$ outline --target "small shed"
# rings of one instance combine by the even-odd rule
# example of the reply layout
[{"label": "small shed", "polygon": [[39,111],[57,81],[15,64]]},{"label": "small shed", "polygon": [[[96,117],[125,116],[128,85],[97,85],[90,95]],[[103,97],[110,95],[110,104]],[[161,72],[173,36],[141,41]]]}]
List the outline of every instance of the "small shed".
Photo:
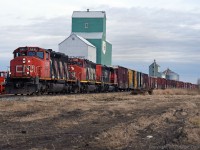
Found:
[{"label": "small shed", "polygon": [[71,35],[59,44],[59,52],[60,52],[64,53],[70,57],[77,57],[87,59],[95,63],[96,63],[96,47],[88,41],[82,37],[74,33],[71,34]]}]

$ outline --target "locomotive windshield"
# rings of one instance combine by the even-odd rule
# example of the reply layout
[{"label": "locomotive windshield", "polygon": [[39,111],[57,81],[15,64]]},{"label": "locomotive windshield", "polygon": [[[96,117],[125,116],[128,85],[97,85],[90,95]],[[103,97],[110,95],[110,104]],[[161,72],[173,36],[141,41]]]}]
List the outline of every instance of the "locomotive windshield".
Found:
[{"label": "locomotive windshield", "polygon": [[28,54],[28,56],[35,56],[36,54],[36,52],[34,51],[29,51]]},{"label": "locomotive windshield", "polygon": [[44,52],[37,52],[37,56],[42,59],[44,59]]},{"label": "locomotive windshield", "polygon": [[40,59],[44,59],[44,52],[40,51],[41,52],[30,51],[26,52],[28,51],[19,51],[14,53],[14,57],[25,56],[36,56],[40,58]]}]

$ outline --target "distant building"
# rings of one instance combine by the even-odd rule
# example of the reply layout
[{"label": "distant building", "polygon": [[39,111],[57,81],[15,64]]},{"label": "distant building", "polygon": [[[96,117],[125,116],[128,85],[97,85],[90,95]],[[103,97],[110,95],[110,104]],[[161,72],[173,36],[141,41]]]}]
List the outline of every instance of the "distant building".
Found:
[{"label": "distant building", "polygon": [[73,33],[71,35],[59,44],[59,52],[65,53],[66,54],[70,57],[79,57],[87,59],[93,62],[96,62],[96,47],[88,41],[82,37]]},{"label": "distant building", "polygon": [[156,62],[156,60],[154,60],[154,61],[149,67],[149,76],[155,77],[166,78],[166,79],[179,81],[179,75],[176,73],[170,70],[169,68],[163,72],[161,72],[159,71],[160,67]]},{"label": "distant building", "polygon": [[149,76],[156,77],[160,77],[165,78],[165,76],[160,72],[159,71],[160,66],[156,63],[156,60],[154,60],[154,61],[149,67]]},{"label": "distant building", "polygon": [[179,75],[176,73],[172,71],[168,68],[168,69],[163,72],[166,76],[166,79],[172,80],[179,81]]}]

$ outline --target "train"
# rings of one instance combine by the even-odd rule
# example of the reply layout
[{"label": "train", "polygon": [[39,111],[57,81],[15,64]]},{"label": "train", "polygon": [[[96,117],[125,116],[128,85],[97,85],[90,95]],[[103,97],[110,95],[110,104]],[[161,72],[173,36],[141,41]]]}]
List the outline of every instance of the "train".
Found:
[{"label": "train", "polygon": [[51,49],[46,49],[38,47],[33,47],[27,46],[18,48],[13,52],[14,58],[10,62],[10,71],[8,79],[7,77],[6,87],[5,89],[7,94],[36,95],[46,94],[69,93],[79,93],[102,92],[129,91],[132,91],[136,94],[142,92],[147,92],[152,94],[153,89],[179,88],[190,89],[196,89],[197,85],[180,81],[169,80],[161,78],[151,77],[147,74],[134,70],[121,66],[106,66],[101,64],[97,64],[86,59],[79,58],[73,57],[68,57],[65,53],[56,52]]},{"label": "train", "polygon": [[6,71],[0,71],[0,94],[4,94],[5,93],[5,89],[6,79],[8,75],[8,72]]}]

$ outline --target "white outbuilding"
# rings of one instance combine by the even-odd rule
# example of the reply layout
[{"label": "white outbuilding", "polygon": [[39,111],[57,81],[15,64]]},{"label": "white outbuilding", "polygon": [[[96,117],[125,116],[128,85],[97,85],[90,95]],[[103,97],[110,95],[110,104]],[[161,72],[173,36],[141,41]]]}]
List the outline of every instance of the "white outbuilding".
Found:
[{"label": "white outbuilding", "polygon": [[71,35],[62,42],[59,45],[59,52],[64,53],[70,57],[79,57],[90,60],[91,61],[96,63],[96,47],[88,41],[82,37],[74,33],[71,34]]}]

